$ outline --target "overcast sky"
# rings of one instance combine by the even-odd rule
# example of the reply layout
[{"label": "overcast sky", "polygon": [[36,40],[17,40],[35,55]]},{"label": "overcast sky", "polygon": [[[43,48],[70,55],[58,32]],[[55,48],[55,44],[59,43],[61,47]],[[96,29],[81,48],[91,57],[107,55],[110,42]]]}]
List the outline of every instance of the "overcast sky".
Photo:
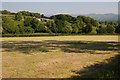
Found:
[{"label": "overcast sky", "polygon": [[42,13],[46,15],[49,14],[67,13],[70,14],[88,14],[92,13],[101,14],[109,13],[113,13],[117,14],[118,12],[118,3],[116,2],[3,2],[2,5],[2,9],[10,10],[11,11],[16,12],[25,10],[29,11]]}]

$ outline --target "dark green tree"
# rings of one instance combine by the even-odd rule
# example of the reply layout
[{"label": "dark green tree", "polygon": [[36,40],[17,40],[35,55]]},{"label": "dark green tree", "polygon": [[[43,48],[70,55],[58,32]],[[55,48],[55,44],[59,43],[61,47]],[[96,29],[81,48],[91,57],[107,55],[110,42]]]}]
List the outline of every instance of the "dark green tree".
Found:
[{"label": "dark green tree", "polygon": [[64,23],[64,27],[62,28],[62,32],[65,33],[72,33],[72,27],[70,23],[66,21]]},{"label": "dark green tree", "polygon": [[27,34],[30,33],[34,33],[34,29],[28,26],[24,28],[26,34],[27,32]]},{"label": "dark green tree", "polygon": [[98,21],[93,19],[91,19],[91,24],[96,27],[98,27]]},{"label": "dark green tree", "polygon": [[72,33],[73,33],[77,34],[79,31],[79,30],[76,24],[72,24]]},{"label": "dark green tree", "polygon": [[25,18],[24,22],[24,26],[31,26],[31,24],[32,18],[30,17],[26,17],[28,18]]},{"label": "dark green tree", "polygon": [[19,21],[23,19],[22,13],[18,13],[16,14],[15,15],[15,20],[18,20]]},{"label": "dark green tree", "polygon": [[102,34],[106,34],[107,32],[106,27],[100,26],[99,27],[97,30],[97,33]]},{"label": "dark green tree", "polygon": [[14,22],[11,18],[7,17],[3,17],[2,20],[2,29],[3,29],[2,33],[5,34],[18,34],[19,33],[19,29],[18,26],[16,26]]},{"label": "dark green tree", "polygon": [[83,19],[78,18],[80,19],[78,19],[73,23],[75,23],[77,28],[78,28],[78,33],[82,33],[84,26],[85,28],[85,23],[81,20]]},{"label": "dark green tree", "polygon": [[2,10],[1,13],[4,14],[11,14],[11,12],[6,10]]},{"label": "dark green tree", "polygon": [[32,18],[32,20],[30,22],[31,27],[34,29],[36,29],[39,25],[39,20],[35,19],[37,18]]},{"label": "dark green tree", "polygon": [[91,24],[87,24],[84,29],[85,34],[86,33],[90,33],[92,30],[92,25]]},{"label": "dark green tree", "polygon": [[62,33],[62,30],[64,26],[64,21],[60,20],[56,20],[55,22],[57,30],[59,30],[56,32],[61,33]]},{"label": "dark green tree", "polygon": [[35,28],[35,32],[38,33],[43,32],[47,32],[47,28],[43,22],[39,22],[39,25]]},{"label": "dark green tree", "polygon": [[115,32],[120,34],[120,23],[119,25],[115,27]]},{"label": "dark green tree", "polygon": [[19,24],[17,25],[19,29],[19,33],[22,34],[26,33],[25,32],[25,28],[24,25]]},{"label": "dark green tree", "polygon": [[113,26],[109,25],[107,25],[106,29],[107,33],[109,33],[113,34],[115,32],[115,28]]},{"label": "dark green tree", "polygon": [[47,22],[47,27],[52,31],[50,32],[57,33],[58,29],[57,28],[54,20],[51,20]]}]

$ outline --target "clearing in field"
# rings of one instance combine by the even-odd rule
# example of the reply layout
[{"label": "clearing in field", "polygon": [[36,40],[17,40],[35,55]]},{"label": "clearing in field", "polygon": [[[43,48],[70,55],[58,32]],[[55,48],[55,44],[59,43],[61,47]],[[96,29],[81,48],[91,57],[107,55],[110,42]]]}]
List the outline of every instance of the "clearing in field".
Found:
[{"label": "clearing in field", "polygon": [[[98,77],[102,74],[109,69],[110,66],[112,66],[114,65],[109,62],[115,61],[114,57],[118,55],[119,53],[118,47],[119,49],[120,47],[118,40],[118,36],[56,36],[52,37],[18,37],[6,38],[2,38],[2,45],[3,65],[3,69],[2,67],[3,72],[3,74],[2,72],[4,78],[69,78],[88,77]],[[110,68],[111,69],[114,67]]]}]

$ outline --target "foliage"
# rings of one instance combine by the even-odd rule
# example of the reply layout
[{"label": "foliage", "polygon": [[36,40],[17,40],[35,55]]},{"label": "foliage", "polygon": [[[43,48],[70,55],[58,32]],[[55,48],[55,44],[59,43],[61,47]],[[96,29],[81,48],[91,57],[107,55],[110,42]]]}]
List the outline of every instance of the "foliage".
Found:
[{"label": "foliage", "polygon": [[34,33],[34,29],[28,26],[29,27],[25,27],[24,31],[25,29],[25,33]]},{"label": "foliage", "polygon": [[98,30],[97,28],[97,33],[103,34],[107,33],[106,28],[107,27],[99,26]]},{"label": "foliage", "polygon": [[85,28],[84,29],[85,34],[86,33],[90,33],[92,30],[92,25],[91,24],[87,24]]},{"label": "foliage", "polygon": [[30,26],[32,21],[32,18],[30,17],[26,17],[28,18],[25,18],[24,22],[24,26]]},{"label": "foliage", "polygon": [[15,26],[14,22],[11,18],[7,17],[3,17],[2,19],[3,23],[2,21],[3,32],[1,33],[6,34],[10,34],[8,33],[12,34],[16,34],[19,33],[19,30],[17,26]]},{"label": "foliage", "polygon": [[78,27],[76,27],[76,24],[72,24],[72,33],[73,33],[77,34],[79,31]]},{"label": "foliage", "polygon": [[2,14],[10,14],[12,12],[5,10],[1,11]]},{"label": "foliage", "polygon": [[[11,17],[11,16],[4,17],[6,16],[1,16],[3,17],[2,26],[2,33],[5,34],[16,34],[33,33],[57,33],[55,34],[59,33],[76,34],[107,34],[111,34],[120,33],[120,28],[118,24],[114,22],[100,21],[94,20],[93,18],[85,16],[80,16],[74,17],[68,14],[61,14],[55,15],[48,17],[44,16],[44,14],[35,13],[27,11],[22,11],[15,13],[9,12],[11,11],[4,10],[0,12],[3,14],[11,15],[15,15]],[[43,18],[48,20],[45,21],[41,21],[40,19]]]},{"label": "foliage", "polygon": [[39,25],[35,28],[35,31],[36,33],[45,32],[43,33],[47,32],[46,29],[46,27],[44,23],[40,22],[39,21]]},{"label": "foliage", "polygon": [[15,20],[19,20],[18,21],[22,20],[22,18],[23,18],[21,13],[17,13],[15,16]]},{"label": "foliage", "polygon": [[115,31],[115,28],[113,26],[109,25],[107,25],[106,29],[107,33],[112,33],[112,35]]},{"label": "foliage", "polygon": [[116,28],[115,31],[116,33],[120,33],[120,23],[119,25],[114,28]]},{"label": "foliage", "polygon": [[54,20],[49,20],[51,21],[48,21],[46,25],[51,31],[51,32],[56,33],[57,33],[58,29],[57,28]]},{"label": "foliage", "polygon": [[33,17],[40,18],[40,14],[38,13],[34,13],[27,11],[22,11],[18,12],[25,16],[29,16]]},{"label": "foliage", "polygon": [[72,31],[72,27],[70,23],[66,21],[64,23],[64,27],[62,28],[62,32],[65,33],[71,33]]}]

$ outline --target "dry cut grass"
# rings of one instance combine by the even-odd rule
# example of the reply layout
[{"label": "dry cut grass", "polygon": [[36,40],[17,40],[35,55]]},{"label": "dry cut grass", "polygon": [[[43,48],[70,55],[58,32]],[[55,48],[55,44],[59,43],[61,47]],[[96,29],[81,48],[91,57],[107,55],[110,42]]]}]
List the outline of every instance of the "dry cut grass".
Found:
[{"label": "dry cut grass", "polygon": [[[2,46],[3,60],[3,77],[6,78],[70,78],[73,76],[79,76],[83,74],[83,73],[78,74],[75,72],[84,69],[88,66],[93,65],[97,63],[106,62],[106,59],[113,57],[118,54],[120,46],[118,40],[118,36],[57,36],[55,37],[20,37],[2,38],[3,43],[2,41],[3,48]],[[89,72],[84,72],[84,74],[88,73]],[[97,68],[96,68],[93,70],[97,70]],[[90,71],[91,73],[93,72],[91,71]]]}]

